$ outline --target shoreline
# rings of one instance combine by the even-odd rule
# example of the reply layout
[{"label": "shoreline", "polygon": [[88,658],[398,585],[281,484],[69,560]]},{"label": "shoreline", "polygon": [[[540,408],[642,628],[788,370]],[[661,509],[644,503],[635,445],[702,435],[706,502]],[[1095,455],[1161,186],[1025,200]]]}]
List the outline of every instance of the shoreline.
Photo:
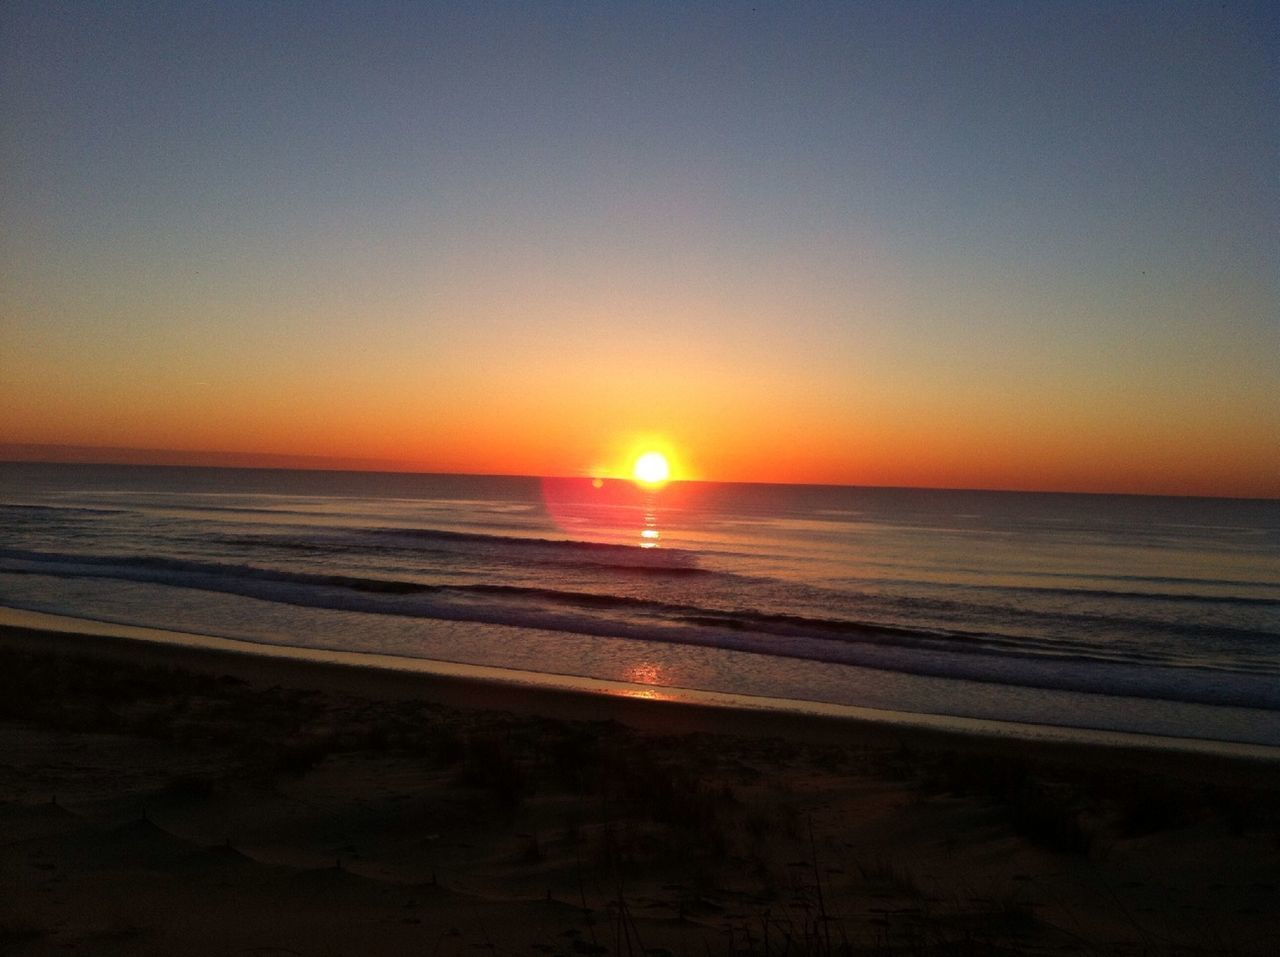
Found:
[{"label": "shoreline", "polygon": [[363,953],[610,955],[777,955],[826,927],[845,949],[808,953],[1068,953],[1160,953],[1270,955],[1277,930],[1274,897],[1280,872],[1280,763],[1244,757],[1018,738],[821,715],[646,699],[295,657],[0,624],[0,944],[29,957],[78,951],[98,954]]},{"label": "shoreline", "polygon": [[1142,768],[1192,781],[1256,783],[1258,777],[1280,781],[1280,749],[1259,745],[902,713],[657,687],[438,661],[263,644],[0,607],[0,647],[30,652],[160,667],[201,674],[227,675],[260,687],[277,686],[363,696],[371,699],[414,700],[467,710],[500,711],[565,721],[616,722],[642,732],[666,734],[710,733],[746,737],[770,737],[805,743],[845,745],[856,742],[876,747],[905,747],[998,757],[1008,755],[1089,767]]}]

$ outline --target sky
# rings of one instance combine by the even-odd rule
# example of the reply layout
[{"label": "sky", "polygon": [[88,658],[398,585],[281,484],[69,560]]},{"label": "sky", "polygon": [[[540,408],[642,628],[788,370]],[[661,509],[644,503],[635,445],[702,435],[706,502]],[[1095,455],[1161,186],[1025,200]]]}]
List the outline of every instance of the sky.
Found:
[{"label": "sky", "polygon": [[1280,16],[1273,5],[1166,3],[177,3],[6,3],[0,20],[0,444],[167,450],[155,460],[200,462],[200,453],[317,457],[433,471],[563,475],[616,474],[639,447],[667,449],[678,477],[726,480],[1280,497]]}]

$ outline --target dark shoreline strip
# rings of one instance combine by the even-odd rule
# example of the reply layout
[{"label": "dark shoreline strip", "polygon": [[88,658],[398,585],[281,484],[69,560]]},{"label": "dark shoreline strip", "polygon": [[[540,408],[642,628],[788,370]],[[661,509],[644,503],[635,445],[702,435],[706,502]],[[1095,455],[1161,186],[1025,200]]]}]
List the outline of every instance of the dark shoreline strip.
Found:
[{"label": "dark shoreline strip", "polygon": [[1244,755],[1177,752],[1135,746],[1059,741],[1029,741],[961,730],[908,727],[853,718],[719,707],[704,704],[601,695],[587,691],[511,685],[459,676],[397,671],[342,663],[281,658],[243,652],[165,644],[124,637],[47,630],[0,623],[0,649],[36,655],[233,677],[263,689],[277,686],[350,695],[373,700],[421,700],[463,710],[499,711],[579,722],[618,722],[644,732],[671,735],[709,733],[741,738],[771,738],[806,742],[1027,760],[1105,775],[1111,770],[1154,774],[1189,784],[1231,784],[1280,792],[1280,762]]}]

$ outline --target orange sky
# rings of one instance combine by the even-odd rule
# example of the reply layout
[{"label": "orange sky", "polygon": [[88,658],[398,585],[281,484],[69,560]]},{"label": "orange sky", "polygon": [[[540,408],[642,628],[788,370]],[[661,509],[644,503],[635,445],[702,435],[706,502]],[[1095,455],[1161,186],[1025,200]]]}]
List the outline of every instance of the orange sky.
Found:
[{"label": "orange sky", "polygon": [[[369,468],[509,474],[581,474],[626,475],[636,454],[653,447],[669,455],[678,478],[928,487],[1033,489],[1280,497],[1280,467],[1263,422],[1253,435],[1213,431],[1211,422],[1190,420],[1160,432],[1143,429],[1141,421],[1082,422],[1074,429],[1044,409],[1010,423],[961,408],[944,417],[926,412],[914,418],[818,416],[764,400],[740,409],[733,419],[691,408],[681,415],[654,414],[655,427],[641,428],[643,417],[614,414],[608,402],[583,400],[581,415],[569,415],[556,405],[546,411],[533,401],[518,409],[502,401],[478,402],[460,425],[429,409],[370,402],[352,408],[349,400],[312,395],[292,406],[283,400],[220,404],[211,411],[179,401],[166,404],[162,414],[116,399],[104,399],[91,414],[78,407],[75,422],[59,420],[50,404],[23,419],[40,427],[26,434],[12,425],[5,433],[33,443],[52,433],[75,446],[106,444],[155,451],[127,454],[79,449],[71,455],[80,460]],[[24,450],[0,446],[0,458],[59,458],[48,446]],[[316,457],[316,461],[256,460],[252,456]],[[23,410],[20,400],[5,408]]]},{"label": "orange sky", "polygon": [[[870,328],[861,348],[853,335],[829,354],[774,338],[761,342],[717,337],[692,306],[668,303],[664,322],[634,316],[596,331],[587,319],[556,317],[554,309],[524,303],[521,322],[497,320],[443,345],[430,325],[348,320],[322,337],[296,338],[290,320],[268,321],[236,341],[225,341],[214,318],[168,335],[143,326],[132,337],[82,350],[72,337],[55,338],[37,325],[21,338],[10,337],[0,389],[0,442],[375,460],[377,468],[517,474],[624,474],[640,446],[657,443],[670,453],[682,478],[876,485],[1280,496],[1279,392],[1268,392],[1270,355],[1212,346],[1192,357],[1173,356],[1143,367],[1129,351],[1079,356],[1080,344],[1065,343],[1061,355],[1012,339],[988,356],[988,343],[943,343],[947,352],[885,339]],[[494,312],[517,311],[503,301]]]}]

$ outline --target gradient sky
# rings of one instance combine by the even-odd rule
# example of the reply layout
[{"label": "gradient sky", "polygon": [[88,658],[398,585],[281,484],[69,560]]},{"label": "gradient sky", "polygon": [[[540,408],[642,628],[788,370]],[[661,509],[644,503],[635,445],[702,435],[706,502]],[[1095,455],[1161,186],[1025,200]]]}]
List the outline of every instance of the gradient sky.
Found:
[{"label": "gradient sky", "polygon": [[682,475],[716,479],[1280,496],[1280,22],[1274,5],[1060,3],[727,4],[5,3],[0,10],[0,441],[384,459],[427,470],[549,474],[618,471],[628,451],[651,439],[673,449]]}]

